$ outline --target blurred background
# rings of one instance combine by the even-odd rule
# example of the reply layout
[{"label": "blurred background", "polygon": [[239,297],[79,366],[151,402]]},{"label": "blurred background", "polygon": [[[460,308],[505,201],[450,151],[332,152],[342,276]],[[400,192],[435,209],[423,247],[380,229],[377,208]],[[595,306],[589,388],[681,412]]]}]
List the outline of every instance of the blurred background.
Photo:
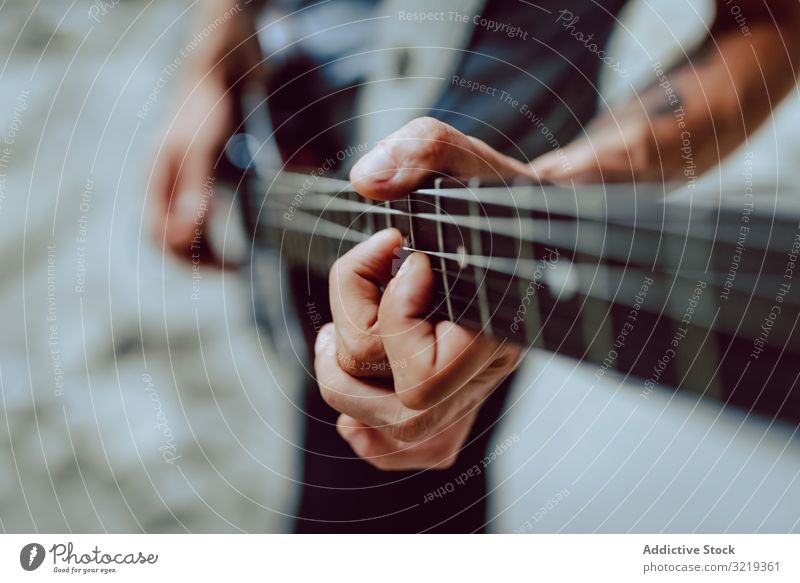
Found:
[{"label": "blurred background", "polygon": [[[0,530],[7,532],[281,532],[289,530],[298,492],[301,414],[295,406],[298,372],[270,352],[253,328],[249,294],[238,275],[205,269],[200,273],[162,253],[150,240],[145,190],[155,145],[166,122],[173,79],[163,73],[186,43],[195,3],[181,0],[46,1],[4,0],[0,5],[0,272],[0,398]],[[567,359],[541,354],[527,361],[496,439],[515,441],[491,466],[491,530],[509,532],[797,531],[800,527],[800,449],[794,427],[750,418],[686,396],[657,393],[643,405],[637,391],[609,377],[595,383],[592,372]],[[705,2],[631,2],[611,49],[627,70],[647,74],[649,58],[675,59],[700,39],[711,12]],[[800,105],[794,92],[764,128],[720,169],[705,177],[700,190],[742,189],[743,172],[751,172],[755,184],[794,186],[800,173]],[[602,91],[617,98],[625,90],[608,78]]]}]

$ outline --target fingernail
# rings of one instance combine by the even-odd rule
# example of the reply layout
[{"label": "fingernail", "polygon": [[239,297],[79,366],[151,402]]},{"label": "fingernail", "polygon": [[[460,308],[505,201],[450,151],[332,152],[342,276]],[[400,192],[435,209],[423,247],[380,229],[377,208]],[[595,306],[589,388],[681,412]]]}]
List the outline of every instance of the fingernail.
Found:
[{"label": "fingernail", "polygon": [[378,145],[358,161],[352,170],[360,180],[366,180],[378,182],[384,182],[390,180],[395,174],[397,170],[383,145]]},{"label": "fingernail", "polygon": [[411,264],[414,259],[414,254],[409,255],[401,265],[395,277],[400,277],[409,272],[412,266]]}]

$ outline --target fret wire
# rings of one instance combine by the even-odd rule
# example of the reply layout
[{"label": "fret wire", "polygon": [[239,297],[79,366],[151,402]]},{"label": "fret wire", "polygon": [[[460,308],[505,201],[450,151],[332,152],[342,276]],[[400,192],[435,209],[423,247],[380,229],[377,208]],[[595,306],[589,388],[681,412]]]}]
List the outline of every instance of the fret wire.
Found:
[{"label": "fret wire", "polygon": [[[665,202],[664,196],[680,190],[677,184],[644,183],[631,186],[598,183],[571,187],[538,184],[528,185],[490,186],[481,188],[481,203],[486,204],[504,206],[517,210],[525,210],[550,212],[554,210],[553,205],[570,200],[584,200],[606,207],[609,201],[616,202],[621,210],[630,210],[636,201],[652,201],[658,204]],[[772,221],[773,217],[792,216],[800,213],[800,199],[789,196],[775,200],[774,193],[758,193],[754,199],[763,205],[754,210],[753,215]],[[259,180],[264,192],[284,190],[295,192],[302,187],[308,175],[283,171],[260,172]],[[414,191],[415,195],[473,200],[476,194],[468,188],[441,188],[442,180],[436,179],[434,189],[421,189]],[[311,192],[322,194],[329,192],[355,192],[347,181],[323,177],[318,177]],[[720,201],[697,197],[689,201],[667,199],[669,206],[689,207],[696,211],[713,210],[720,207]],[[723,201],[722,210],[734,210],[739,215],[738,203]],[[532,204],[541,200],[542,204]]]},{"label": "fret wire", "polygon": [[[352,229],[354,221],[353,213],[353,209],[348,206],[345,210],[345,220],[347,224],[348,229]],[[344,200],[351,200],[350,197],[351,196],[348,192],[348,196]]]},{"label": "fret wire", "polygon": [[408,217],[409,227],[410,247],[416,248],[415,236],[414,232],[413,221],[414,215],[412,211],[411,194],[407,195],[407,199]]},{"label": "fret wire", "polygon": [[[538,335],[541,328],[541,313],[542,307],[541,303],[536,292],[532,296],[530,309],[525,312],[523,320],[520,324],[523,329],[523,335],[528,343],[534,342],[532,335]],[[527,296],[529,283],[521,279],[518,282],[517,290],[520,298],[520,306],[523,299]]]},{"label": "fret wire", "polygon": [[[469,307],[474,304],[474,295],[472,298],[468,298],[450,291],[447,295],[448,295],[455,301],[460,301],[465,303]],[[444,293],[440,290],[436,290],[436,294],[444,295]]]},{"label": "fret wire", "polygon": [[[584,297],[607,304],[622,305],[631,307],[631,302],[620,302],[616,294],[609,295],[608,285],[597,281],[597,285],[583,286],[576,291],[577,297]],[[498,302],[498,309],[493,316],[493,331],[499,330],[497,323],[502,321],[503,317],[510,317],[511,311],[508,303]],[[541,315],[547,321],[550,315],[557,314],[561,318],[574,316],[573,310],[566,314],[563,307],[551,306],[543,311]],[[660,312],[660,316],[666,321],[678,321],[683,315],[683,308],[676,313],[656,307]],[[455,317],[456,311],[461,306],[454,306],[452,302],[459,303],[458,297],[454,294],[449,299],[449,308],[444,316],[449,318],[451,314]],[[709,327],[704,318],[696,317],[696,325],[705,328]],[[538,327],[530,330],[529,334],[535,335],[540,333]],[[443,291],[436,289],[437,295],[444,295]],[[448,304],[446,300],[440,304],[445,308]],[[547,291],[548,297],[553,296],[553,291]],[[462,312],[458,317],[469,317],[464,315],[467,312]],[[612,272],[606,275],[616,279]],[[652,310],[646,310],[649,314]],[[317,255],[320,260],[323,258]],[[544,308],[541,303],[540,307]]]},{"label": "fret wire", "polygon": [[[492,314],[493,319],[499,316],[508,315],[513,319],[513,316],[516,315],[516,309],[510,308],[506,304],[501,302],[497,305]],[[451,292],[448,294],[454,302],[461,302],[465,304],[464,311],[475,304],[472,298],[467,298],[458,294]],[[435,290],[435,294],[444,297],[446,294],[440,290]],[[584,296],[592,299],[596,297],[591,294]],[[506,299],[512,299],[510,295],[506,295]]]},{"label": "fret wire", "polygon": [[536,262],[529,260],[521,260],[517,258],[505,257],[492,257],[477,255],[468,255],[462,252],[458,253],[443,252],[420,249],[413,249],[406,247],[403,250],[420,252],[433,257],[437,257],[441,259],[442,270],[447,270],[444,261],[448,260],[456,262],[461,266],[469,265],[472,266],[477,265],[487,270],[512,276],[519,277],[526,277],[530,279],[535,277],[537,267]]},{"label": "fret wire", "polygon": [[[276,226],[281,227],[288,232],[295,231],[318,238],[333,239],[349,242],[355,244],[367,239],[368,235],[353,229],[349,229],[337,223],[298,211],[290,224],[277,219],[272,223]],[[440,264],[444,263],[444,267],[438,268],[432,264],[434,271],[447,270],[447,275],[462,279],[469,279],[470,275],[463,271],[457,273],[449,270],[443,260],[448,259],[437,253],[423,250],[416,250],[431,255],[440,257]],[[511,272],[507,269],[496,269],[496,263],[498,259],[507,259],[517,262],[511,258],[487,258],[492,260],[494,265],[482,267],[494,273],[499,273],[524,280],[522,270]],[[700,278],[702,274],[682,270],[678,273],[674,269],[662,268],[660,270],[664,277],[673,278],[679,276],[684,279],[691,278]],[[604,260],[590,263],[573,263],[574,267],[595,270],[599,267],[604,270],[609,267]],[[712,277],[711,284],[720,285],[725,274],[719,273],[705,274],[704,280]],[[631,264],[627,268],[619,267],[616,270],[645,270],[645,267]],[[458,262],[460,258],[457,254],[451,254],[450,260]],[[754,297],[759,298],[763,296],[763,292],[755,292]],[[718,277],[720,281],[713,281],[714,276]],[[329,254],[333,253],[326,244]]]},{"label": "fret wire", "polygon": [[[506,323],[511,324],[517,314],[516,308],[510,308],[501,302],[495,310],[492,317],[495,322]],[[472,302],[464,297],[453,294],[451,299],[458,304],[460,302],[466,305],[462,308],[457,305],[455,309],[461,309],[462,314],[472,306]],[[673,315],[667,311],[662,317],[674,321],[682,317],[681,313]],[[613,302],[599,298],[590,294],[585,298],[601,301],[610,305]],[[553,307],[551,307],[549,312],[558,316],[563,316],[562,312]],[[436,290],[434,295],[445,296],[440,290]],[[568,315],[575,320],[576,314],[573,312]],[[536,328],[537,331],[541,328]]]},{"label": "fret wire", "polygon": [[[502,309],[498,309],[494,315],[493,318],[494,323],[502,325],[507,324],[509,325],[513,322],[516,312],[506,308]],[[464,304],[463,309],[456,305],[457,309],[461,309],[461,319],[470,319],[466,311],[473,305],[463,298],[453,297],[455,302]],[[438,305],[442,306],[442,308],[435,310],[449,318],[449,314],[447,311],[445,301],[440,301]],[[482,325],[478,318],[475,323],[482,326]],[[437,295],[442,295],[440,291],[437,290]],[[444,296],[442,296],[442,300],[444,300]]]},{"label": "fret wire", "polygon": [[[465,271],[457,272],[449,269],[445,269],[449,277],[452,277],[458,280],[465,281],[469,283],[476,284],[481,280],[476,279],[475,276]],[[432,271],[437,273],[441,273],[442,269],[434,265],[431,266]],[[510,275],[511,278],[516,279],[520,279],[519,276],[514,275]],[[487,281],[484,277],[482,281]],[[492,271],[491,269],[486,271]]]},{"label": "fret wire", "polygon": [[[454,279],[452,275],[455,269],[451,270],[447,268],[448,265],[452,266],[458,263],[459,258],[466,257],[466,250],[460,250],[455,254],[444,255],[444,234],[450,236],[450,229],[445,234],[443,224],[443,219],[452,217],[448,214],[447,217],[434,217],[437,224],[437,232],[439,244],[439,253],[431,254],[439,257],[439,262],[432,261],[433,265],[437,263],[442,265],[442,279],[445,284],[445,289],[441,290],[437,287],[435,297],[440,299],[435,312],[437,318],[449,318],[453,321],[454,311],[457,315],[462,304],[467,304],[465,310],[460,314],[459,319],[477,330],[482,323],[477,321],[477,314],[479,306],[474,306],[474,296],[471,302],[450,291],[449,283],[453,282],[455,289],[467,296],[471,294],[468,286],[459,287],[457,279],[459,276],[457,273]],[[616,264],[619,263],[612,258],[616,255],[597,249],[597,255],[602,254],[603,258],[598,258],[596,262],[592,260],[574,261],[574,265],[580,263],[584,265],[583,271],[588,275],[591,275],[591,269],[596,267],[602,271],[602,277],[598,280],[601,282],[598,286],[588,285],[589,281],[580,276],[578,289],[582,289],[585,291],[576,291],[576,297],[580,298],[583,294],[588,294],[593,301],[592,313],[597,310],[597,317],[594,322],[587,322],[587,325],[592,323],[585,332],[592,332],[597,319],[602,315],[602,305],[605,304],[616,306],[630,306],[629,302],[622,301],[614,293],[614,288],[607,285],[608,281],[615,282],[621,278],[627,278],[630,273],[640,273],[645,272],[645,268],[640,265],[629,265],[621,266]],[[560,350],[564,345],[563,341],[560,345],[556,339],[561,337],[563,333],[568,327],[570,321],[577,322],[578,318],[575,312],[574,304],[570,303],[562,304],[558,302],[551,306],[552,294],[543,291],[544,295],[540,295],[539,307],[541,311],[540,316],[546,316],[548,311],[557,318],[549,321],[545,320],[544,327],[538,330],[530,330],[530,333],[538,332],[537,336],[541,336],[544,331],[547,331],[548,336],[552,337],[551,341],[545,343],[551,350]],[[658,295],[656,299],[641,308],[651,314],[651,310],[661,310],[657,316],[659,319],[659,326],[663,320],[665,326],[673,325],[678,322],[683,312],[683,303],[670,302],[670,296],[662,300]],[[739,334],[743,331],[737,328],[736,330],[728,329],[725,324],[720,328],[720,322],[717,321],[717,314],[712,319],[710,314],[705,314],[705,311],[698,311],[696,318],[691,325],[697,328],[709,330],[720,330],[728,334],[733,334],[735,338],[731,342],[739,338]],[[312,219],[310,225],[317,227],[309,232],[316,238],[319,236],[328,239],[332,247],[337,248],[339,253],[346,249],[336,246],[337,241],[333,239],[334,232],[332,228],[336,221],[346,216],[352,216],[348,208],[348,213],[334,214],[334,219],[320,231],[318,219]],[[494,326],[497,322],[499,326],[510,326],[511,322],[505,322],[507,316],[510,316],[515,301],[512,293],[506,297],[497,299],[497,314],[492,315],[493,319],[491,325]],[[692,262],[691,270],[687,272],[679,266],[674,267],[675,271],[671,271],[663,265],[655,265],[657,271],[655,275],[663,281],[669,283],[669,278],[681,278],[681,285],[686,285],[687,278],[692,279],[687,275],[697,271]],[[303,253],[306,242],[303,237],[297,233],[291,233],[292,230],[297,230],[298,224],[294,223],[293,225],[285,226],[284,233],[293,237],[286,242],[291,241],[289,246],[293,248],[289,251],[296,256]],[[574,350],[584,351],[578,356],[583,360],[596,363],[598,358],[604,354],[601,350],[599,354],[593,354],[586,350],[576,338],[572,340],[570,345],[566,347],[566,352],[573,355]],[[620,371],[632,374],[637,374],[631,364],[626,364],[620,359],[614,364]],[[694,376],[696,366],[693,353],[687,352],[691,349],[691,345],[688,341],[682,344],[681,350],[687,351],[686,356],[692,356],[691,371]],[[317,254],[316,250],[310,245],[307,250],[314,254],[308,258],[318,264],[324,263],[324,259],[321,254]],[[697,239],[704,240],[702,234],[694,233],[686,233],[687,242],[691,239],[692,244],[698,243]],[[479,263],[476,269],[470,270],[476,275],[475,280],[480,282],[481,278],[476,276],[484,270],[483,263]],[[424,232],[420,223],[416,223],[417,231],[417,235],[421,237],[423,233],[433,232],[431,228],[429,232],[426,225]],[[761,323],[754,320],[746,323],[746,327],[751,328],[757,332],[757,328]],[[437,214],[441,215],[446,212],[441,203],[443,199],[436,198],[438,210]],[[502,332],[498,332],[498,337],[512,338],[507,327],[504,331],[501,327]],[[384,205],[390,207],[382,209],[387,215],[387,223],[391,225],[392,221],[390,215],[395,213],[388,212],[391,205]],[[698,390],[693,387],[694,380],[690,379],[685,385],[682,379],[679,386],[687,386],[692,390]],[[644,231],[643,225],[624,225],[634,231]],[[475,255],[483,255],[482,249],[475,247],[469,250]],[[361,233],[348,232],[348,239],[355,239],[362,235]],[[494,302],[495,296],[492,287],[486,286],[485,291],[489,291],[488,297],[492,297]],[[525,236],[531,238],[537,235],[535,231],[528,231]],[[782,346],[774,345],[771,349],[791,347],[787,342]],[[370,212],[367,216],[374,222],[381,222],[374,219],[374,213]],[[634,289],[636,286],[625,280],[625,286]],[[727,391],[730,389],[724,381],[720,381],[722,387]],[[698,378],[705,382],[704,372],[700,371]],[[722,353],[721,347],[716,350],[709,349],[709,353],[717,352]],[[533,260],[539,254],[538,251],[529,255]],[[466,280],[468,276],[473,274],[461,273],[461,277]],[[605,345],[610,342],[610,338],[605,338],[601,344]],[[675,362],[680,364],[683,360],[679,354]],[[505,234],[505,230],[501,227],[496,234]],[[525,255],[522,259],[527,259],[528,255],[524,252],[520,252],[520,256]],[[730,228],[732,220],[724,224],[726,228]],[[582,219],[576,217],[576,221],[580,224],[583,224]],[[564,246],[550,243],[561,250]],[[708,394],[708,385],[703,389],[704,394]],[[710,252],[707,254],[710,258],[714,258],[714,253]],[[496,282],[502,279],[493,277],[491,281]],[[494,267],[495,258],[489,258],[492,262],[492,267]],[[325,242],[320,242],[319,247],[324,248]],[[441,297],[442,293],[446,295],[446,302]],[[518,334],[512,337],[516,340],[520,338]],[[338,243],[346,243],[340,237]],[[449,255],[453,257],[453,263],[450,263]],[[525,336],[529,334],[528,330],[524,329]],[[655,233],[659,235],[659,229],[654,229]],[[721,336],[719,336],[717,341],[722,343]],[[529,326],[527,320],[522,326]],[[742,290],[736,290],[739,294],[743,293]],[[412,226],[411,220],[409,217],[409,226]],[[662,230],[663,234],[668,234],[666,230]],[[643,352],[640,351],[636,361]],[[580,321],[584,321],[582,313]],[[559,289],[559,285],[555,284],[556,289]],[[396,218],[393,223],[399,223]],[[754,244],[752,248],[759,248]],[[725,275],[724,272],[716,275]],[[771,342],[776,338],[773,335]],[[473,238],[475,233],[470,233]],[[708,281],[707,277],[701,278]],[[750,333],[745,331],[745,336]],[[612,234],[612,236],[618,236],[618,234]],[[537,343],[537,345],[541,342],[541,338]],[[674,222],[673,227],[678,224]],[[713,284],[718,286],[719,282]],[[409,204],[409,211],[412,209]],[[530,326],[534,326],[531,321]],[[767,247],[768,251],[772,248]],[[760,294],[765,293],[761,290]],[[607,259],[610,255],[611,259]],[[436,271],[436,267],[432,267]],[[593,284],[595,280],[591,280]],[[752,293],[756,293],[754,289]],[[729,357],[726,361],[730,361]],[[283,215],[282,212],[279,217]],[[488,274],[483,273],[484,276]],[[525,194],[520,192],[521,195]],[[711,319],[710,323],[707,322]]]},{"label": "fret wire", "polygon": [[[352,229],[348,229],[337,223],[298,212],[290,226],[283,225],[285,230],[300,232],[317,238],[324,238],[333,244],[333,240],[349,242],[355,244],[365,240],[369,236]],[[440,256],[440,267],[432,266],[433,271],[442,272],[443,281],[449,282],[449,277],[453,276],[457,279],[470,280],[470,275],[465,272],[456,273],[449,270],[445,262],[445,258]],[[588,269],[587,275],[590,275],[599,268],[606,271],[608,267],[604,262],[593,263],[573,263],[573,267],[581,270]],[[501,273],[524,282],[528,282],[531,278],[525,279],[520,271],[512,272],[505,270],[498,270],[489,265],[488,270],[494,273]],[[673,278],[679,275],[684,279],[696,274],[682,272],[678,273],[668,270],[663,270],[664,277]],[[332,247],[324,243],[329,256],[335,257],[336,248],[332,250]],[[626,270],[637,269],[645,269],[634,266],[628,266]],[[760,297],[764,294],[756,293],[753,297]],[[458,257],[454,255],[452,261],[458,261]]]},{"label": "fret wire", "polygon": [[[542,333],[547,326],[561,325],[566,326],[563,322],[565,316],[569,316],[568,327],[575,327],[579,319],[583,319],[584,314],[582,310],[577,313],[564,314],[562,309],[551,307],[545,319],[545,327],[541,326],[528,330],[523,331],[526,342],[532,346],[542,342]],[[505,328],[510,329],[517,315],[515,310],[501,303],[493,314],[493,332]],[[471,302],[465,298],[453,294],[452,300],[457,304],[456,309],[461,311],[461,316],[457,322],[463,323],[464,321],[472,323],[483,328],[481,323],[468,315]],[[675,323],[680,321],[683,316],[679,313],[663,312],[660,316],[663,320]],[[437,309],[435,312],[447,318],[448,314],[445,310]],[[616,305],[612,301],[599,299],[607,306]],[[701,328],[714,328],[713,324],[700,324]],[[599,362],[589,357],[587,352],[587,362]],[[555,321],[551,320],[550,316],[555,317],[560,324],[554,324]],[[436,289],[436,295],[441,296],[442,292]],[[598,299],[590,295],[587,299]],[[444,302],[438,301],[437,305],[441,306]],[[606,322],[611,323],[609,315]]]},{"label": "fret wire", "polygon": [[393,210],[390,204],[390,201],[386,200],[388,201],[384,201],[383,205],[386,209],[390,211],[391,212],[386,213],[386,224],[387,228],[391,228],[393,227],[391,219],[392,212],[391,211]]},{"label": "fret wire", "polygon": [[[369,236],[376,233],[375,217],[375,213],[370,210],[365,210],[364,213],[366,216],[366,223]],[[370,208],[374,205],[370,205]]]},{"label": "fret wire", "polygon": [[[369,236],[354,229],[347,229],[332,221],[311,215],[302,211],[297,211],[292,222],[287,222],[273,213],[264,213],[271,218],[271,223],[288,230],[298,230],[317,237],[331,237],[356,243],[366,239]],[[440,257],[440,265],[442,259],[475,265],[494,273],[499,273],[531,280],[531,270],[535,271],[535,264],[532,260],[524,258],[520,259],[500,257],[466,256],[459,254],[441,254],[420,249],[416,250]],[[711,284],[719,285],[725,273],[704,273],[662,265],[658,269],[667,277],[671,277],[712,279]],[[585,262],[572,262],[576,265],[594,268],[607,265],[608,260]],[[628,269],[644,269],[648,267],[634,263],[629,264]],[[761,290],[755,292],[755,297],[761,297],[765,292]],[[456,276],[466,278],[467,274],[462,272]],[[329,246],[325,245],[327,252],[333,253]]]},{"label": "fret wire", "polygon": [[[442,270],[442,277],[445,293],[447,293],[450,289],[448,277],[446,271],[445,259],[443,255],[440,255],[440,263]],[[436,221],[438,245],[440,253],[444,253],[444,240],[442,224],[440,221]],[[447,308],[450,321],[453,321],[453,312],[451,302],[448,295],[446,295]],[[441,215],[441,199],[436,196],[435,203],[436,213]]]},{"label": "fret wire", "polygon": [[[499,338],[506,339],[512,333],[511,329],[516,315],[515,313],[507,315],[498,313],[493,319],[493,327],[491,333]],[[478,319],[472,317],[465,311],[459,319],[457,323],[469,327],[473,327],[476,331],[483,332],[487,332]],[[520,340],[530,344],[528,346],[541,346],[543,341],[542,335],[544,331],[543,329],[537,329],[532,331],[533,339],[529,340],[527,335]],[[443,318],[448,318],[448,313],[440,307],[431,312]]]},{"label": "fret wire", "polygon": [[[555,223],[567,223],[575,230],[574,223],[585,226],[583,230],[593,228],[602,229],[598,236],[606,239],[614,236],[615,229],[622,229],[626,236],[635,234],[639,236],[677,236],[699,241],[709,239],[705,233],[687,233],[685,226],[678,230],[669,229],[667,225],[642,223],[634,224],[615,223],[611,220],[594,220],[585,216],[568,219],[493,218],[490,225],[488,221],[481,222],[470,216],[416,213],[413,219],[418,220],[438,222],[442,221],[467,229],[478,229],[492,234],[492,225],[496,232],[518,241],[524,241],[515,232],[520,231],[534,234],[525,242],[541,242],[571,249],[578,247],[584,248],[584,252],[590,253],[594,247],[591,240],[580,243],[572,236],[562,236],[554,240],[549,236],[538,237],[536,233],[551,231]],[[355,201],[342,200],[322,207],[318,210],[340,210],[356,208],[366,213],[386,214],[386,226],[392,226],[390,215],[409,216],[408,212],[393,208],[388,201],[380,205],[368,205]],[[269,207],[284,211],[286,205],[273,200],[267,203]],[[314,195],[309,194],[304,208],[316,208],[311,199]],[[753,242],[752,248],[764,249],[763,245]],[[629,257],[619,259],[630,260]]]},{"label": "fret wire", "polygon": [[[481,323],[485,326],[491,326],[488,302],[488,295],[484,283],[485,271],[480,267],[473,265],[473,270],[475,274],[476,285],[478,296],[480,315],[481,313]],[[471,250],[472,254],[483,255],[483,251],[481,235],[477,230],[473,229],[470,232],[472,248]],[[470,201],[468,205],[470,216],[479,216],[479,210],[475,201]]]},{"label": "fret wire", "polygon": [[[549,314],[544,314],[544,306],[539,297],[539,290],[534,288],[531,300],[531,304],[524,314],[523,320],[520,324],[522,328],[523,336],[528,346],[533,346],[538,342],[540,346],[544,344],[546,338],[542,333],[543,321],[546,323]],[[539,283],[532,280],[527,280],[520,278],[518,282],[517,289],[520,305],[528,295],[531,283]],[[535,259],[538,246],[534,244],[520,245],[519,252],[520,256],[526,259]]]},{"label": "fret wire", "polygon": [[[598,290],[593,289],[582,289],[575,294],[584,305],[587,300],[597,301],[607,306],[616,305],[630,307],[634,304],[627,302],[621,302],[598,292]],[[507,302],[501,302],[494,310],[492,318],[496,321],[505,321],[510,323],[516,314],[516,308],[510,307]],[[559,301],[555,304],[546,309],[547,313],[544,321],[547,322],[550,316],[556,315],[562,318],[568,315],[572,322],[576,321],[578,315],[582,316],[585,306],[578,312],[571,311],[565,315],[563,307],[558,307]],[[659,307],[660,317],[671,322],[679,322],[683,315],[682,309],[669,310]],[[467,305],[463,309],[467,309],[471,304],[470,300],[456,294],[451,294],[451,300],[457,304],[463,303]],[[696,325],[706,327],[704,321],[698,318]],[[439,296],[445,295],[442,291],[437,289],[434,295]],[[542,327],[538,326],[530,332],[535,333]],[[643,309],[647,313],[653,313],[649,309]],[[456,309],[462,309],[460,305],[456,305]]]},{"label": "fret wire", "polygon": [[[641,268],[625,270],[604,265],[596,266],[589,266],[585,269],[581,266],[574,264],[572,268],[577,270],[577,273],[586,273],[578,278],[582,283],[575,291],[576,295],[590,297],[599,301],[612,303],[629,307],[633,306],[632,300],[622,301],[619,294],[613,291],[617,286],[616,282],[623,277],[622,273],[626,270],[629,275],[639,273],[650,274],[648,270]],[[749,289],[745,294],[754,301],[767,302],[771,301],[771,296],[764,294],[754,294]],[[553,285],[545,278],[538,281],[552,298],[557,300],[558,294],[552,291]],[[655,275],[665,278],[664,285],[668,284],[674,280],[676,274],[660,273]],[[537,313],[544,307],[539,303],[539,310],[534,311],[538,319],[532,321],[534,334],[538,327],[537,322],[541,322],[541,315]],[[515,278],[521,285],[526,287],[530,282],[526,280]],[[696,278],[688,278],[681,276],[683,284]],[[440,269],[432,265],[432,271],[440,274]],[[793,301],[787,305],[796,306],[797,302]],[[501,287],[508,288],[504,281]],[[537,288],[535,292],[538,297],[540,293]],[[527,290],[523,289],[521,293],[525,294]],[[625,294],[626,298],[631,294]],[[676,314],[682,317],[682,313]]]}]

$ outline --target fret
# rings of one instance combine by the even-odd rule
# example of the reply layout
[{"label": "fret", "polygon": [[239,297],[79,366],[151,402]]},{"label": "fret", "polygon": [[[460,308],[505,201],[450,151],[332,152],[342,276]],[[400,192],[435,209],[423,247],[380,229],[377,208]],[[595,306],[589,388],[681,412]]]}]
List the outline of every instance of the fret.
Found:
[{"label": "fret", "polygon": [[[447,294],[445,298],[449,320],[454,322],[452,304],[448,292],[450,288],[444,256],[440,254],[440,264],[442,271],[442,276],[443,288]],[[439,253],[443,254],[445,251],[442,223],[437,221],[436,225],[437,229],[438,247]],[[441,214],[441,199],[437,198],[435,201],[436,214]]]}]

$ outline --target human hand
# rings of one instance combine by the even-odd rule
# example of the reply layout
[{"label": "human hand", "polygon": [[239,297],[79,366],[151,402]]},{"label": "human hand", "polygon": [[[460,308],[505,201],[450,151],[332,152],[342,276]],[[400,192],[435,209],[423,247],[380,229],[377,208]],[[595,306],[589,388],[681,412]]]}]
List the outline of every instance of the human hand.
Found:
[{"label": "human hand", "polygon": [[[653,182],[692,180],[720,162],[721,156],[738,146],[739,134],[721,130],[725,121],[725,107],[702,100],[699,104],[697,99],[682,103],[676,94],[667,94],[660,86],[656,86],[626,104],[595,119],[587,126],[585,134],[559,149],[546,153],[531,162],[532,170],[543,180],[556,183],[591,183],[644,181]],[[688,79],[683,78],[683,93],[691,95]]]},{"label": "human hand", "polygon": [[[415,253],[406,258],[396,275],[392,272],[403,240],[398,230],[390,229],[380,232],[339,259],[331,271],[330,288],[333,322],[320,331],[316,346],[315,368],[322,395],[328,404],[341,413],[336,428],[358,455],[379,469],[394,470],[445,468],[453,464],[486,397],[516,368],[522,353],[520,348],[450,322],[432,322],[427,320],[434,289],[434,277],[426,254]],[[431,118],[418,118],[385,139],[355,165],[350,175],[354,186],[361,194],[374,199],[390,199],[405,195],[431,174],[509,178],[522,174],[532,175],[528,166],[493,150],[487,145]]]},{"label": "human hand", "polygon": [[341,414],[337,423],[337,430],[359,456],[380,469],[395,470],[449,467],[454,462],[485,399],[516,366],[521,356],[521,348],[446,321],[435,323],[427,320],[434,289],[434,276],[426,255],[415,252],[405,260],[393,278],[392,268],[403,237],[396,229],[387,229],[360,244],[337,261],[331,271],[331,304],[334,321],[321,329],[316,344],[315,369],[323,399]]},{"label": "human hand", "polygon": [[186,98],[181,101],[158,149],[148,191],[153,198],[151,202],[152,213],[151,224],[152,235],[158,245],[163,246],[181,258],[188,260],[199,256],[200,250],[204,248],[204,227],[213,209],[213,179],[214,167],[232,131],[232,96],[221,75],[205,77],[195,84],[184,82]]}]

